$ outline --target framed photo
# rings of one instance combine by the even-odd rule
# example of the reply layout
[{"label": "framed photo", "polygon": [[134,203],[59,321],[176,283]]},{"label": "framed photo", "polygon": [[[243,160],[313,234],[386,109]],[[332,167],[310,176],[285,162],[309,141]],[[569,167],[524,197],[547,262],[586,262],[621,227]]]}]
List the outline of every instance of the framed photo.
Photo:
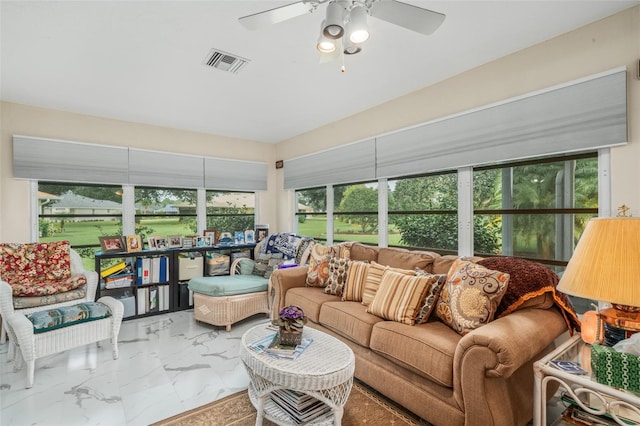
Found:
[{"label": "framed photo", "polygon": [[251,244],[255,243],[255,231],[253,230],[245,230],[244,235],[244,239],[246,244]]},{"label": "framed photo", "polygon": [[234,231],[234,244],[244,244],[244,232],[242,231]]},{"label": "framed photo", "polygon": [[182,236],[180,235],[169,235],[171,236],[167,236],[167,244],[168,248],[178,248],[182,247]]},{"label": "framed photo", "polygon": [[203,234],[205,237],[209,237],[210,244],[208,244],[212,246],[215,245],[217,243],[216,234],[217,236],[217,231],[213,229],[209,229],[204,231]]},{"label": "framed photo", "polygon": [[224,245],[228,245],[233,244],[234,240],[232,232],[224,231],[220,233],[220,237],[218,243]]},{"label": "framed photo", "polygon": [[101,246],[103,252],[120,252],[125,251],[125,246],[123,242],[122,236],[106,236],[102,237],[99,237],[100,242]]},{"label": "framed photo", "polygon": [[167,239],[164,237],[154,237],[155,242],[156,250],[164,250],[168,248],[168,246]]},{"label": "framed photo", "polygon": [[186,236],[182,238],[182,247],[185,248],[190,248],[194,247],[195,242],[193,237],[191,236]]},{"label": "framed photo", "polygon": [[147,241],[149,250],[156,250],[156,244],[155,239],[156,237],[151,236],[147,238]]},{"label": "framed photo", "polygon": [[124,238],[126,238],[126,248],[127,252],[137,252],[142,250],[142,240],[140,236],[141,235],[128,235]]},{"label": "framed photo", "polygon": [[256,242],[260,242],[268,236],[269,232],[269,226],[267,225],[256,225],[255,229],[255,233],[254,237]]}]

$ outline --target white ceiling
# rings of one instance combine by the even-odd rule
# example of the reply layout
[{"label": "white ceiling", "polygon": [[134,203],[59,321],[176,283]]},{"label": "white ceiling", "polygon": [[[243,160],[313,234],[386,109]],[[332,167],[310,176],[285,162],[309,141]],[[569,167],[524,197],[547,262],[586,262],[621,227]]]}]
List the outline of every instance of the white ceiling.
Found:
[{"label": "white ceiling", "polygon": [[[640,1],[566,1],[430,1],[408,0],[404,2],[447,14],[445,22],[432,36],[424,36],[370,17],[371,36],[360,54],[345,58],[346,73],[340,73],[340,62],[320,63],[315,46],[325,9],[257,31],[249,31],[239,24],[237,18],[292,2],[282,1],[1,1],[1,58],[0,93],[2,100],[100,116],[253,140],[276,143],[359,112],[633,6]],[[250,63],[236,75],[202,65],[212,47],[249,59]]]}]

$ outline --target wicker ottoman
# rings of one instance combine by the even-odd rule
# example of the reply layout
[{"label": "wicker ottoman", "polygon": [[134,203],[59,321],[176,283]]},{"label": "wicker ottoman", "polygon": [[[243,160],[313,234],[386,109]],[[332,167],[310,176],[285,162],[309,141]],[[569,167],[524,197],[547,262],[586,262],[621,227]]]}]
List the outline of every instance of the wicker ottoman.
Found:
[{"label": "wicker ottoman", "polygon": [[202,277],[191,279],[188,285],[190,290],[194,291],[194,316],[195,320],[218,326],[225,326],[227,331],[231,331],[231,324],[259,313],[270,314],[267,293],[268,279],[263,278],[252,275],[231,275],[229,276]]},{"label": "wicker ottoman", "polygon": [[15,367],[16,371],[21,368],[23,359],[27,366],[27,388],[32,388],[34,381],[35,360],[42,357],[61,352],[77,347],[108,339],[111,341],[113,358],[118,359],[118,348],[117,341],[124,310],[122,302],[106,295],[97,301],[109,307],[110,315],[101,319],[97,319],[68,325],[64,325],[47,331],[35,332],[33,323],[22,313],[14,312],[7,316],[6,320],[9,326],[8,330],[11,338],[17,345],[17,357]]}]

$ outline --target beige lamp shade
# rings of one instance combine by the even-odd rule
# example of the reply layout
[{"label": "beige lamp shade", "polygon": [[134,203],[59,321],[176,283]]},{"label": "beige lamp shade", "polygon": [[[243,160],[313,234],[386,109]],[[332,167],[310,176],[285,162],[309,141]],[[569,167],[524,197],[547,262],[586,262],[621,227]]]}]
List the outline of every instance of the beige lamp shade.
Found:
[{"label": "beige lamp shade", "polygon": [[562,276],[557,288],[560,292],[589,299],[636,307],[640,307],[640,218],[624,217],[594,218],[589,221]]}]

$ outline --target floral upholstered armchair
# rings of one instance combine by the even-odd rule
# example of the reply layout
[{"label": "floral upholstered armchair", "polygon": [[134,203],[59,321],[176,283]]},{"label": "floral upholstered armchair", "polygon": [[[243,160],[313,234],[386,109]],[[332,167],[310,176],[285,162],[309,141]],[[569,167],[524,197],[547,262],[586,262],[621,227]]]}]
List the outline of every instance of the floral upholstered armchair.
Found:
[{"label": "floral upholstered armchair", "polygon": [[[9,312],[8,305],[12,305],[15,311],[27,314],[42,310],[71,305],[85,301],[94,301],[98,282],[98,274],[93,271],[86,271],[78,254],[70,248],[69,242],[65,241],[46,243],[0,243],[0,280],[9,284],[13,290],[10,299],[4,297],[0,299],[0,317],[5,312]],[[3,321],[0,337],[0,342],[4,342],[6,338],[6,321]]]}]

